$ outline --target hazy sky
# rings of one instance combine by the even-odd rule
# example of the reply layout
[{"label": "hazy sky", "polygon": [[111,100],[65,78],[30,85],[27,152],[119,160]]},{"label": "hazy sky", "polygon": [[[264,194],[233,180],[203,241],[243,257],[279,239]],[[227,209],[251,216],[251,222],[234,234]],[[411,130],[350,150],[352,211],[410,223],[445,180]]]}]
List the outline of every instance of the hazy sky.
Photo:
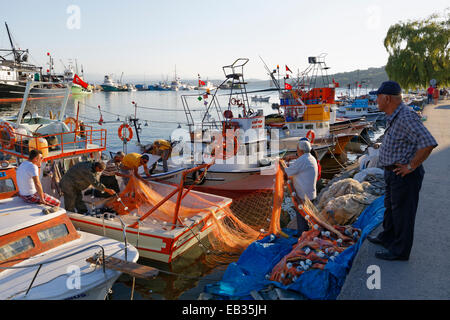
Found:
[{"label": "hazy sky", "polygon": [[[139,76],[146,79],[168,77],[173,78],[175,64],[179,77],[187,79],[195,79],[198,73],[204,78],[223,78],[222,66],[232,63],[236,58],[245,57],[250,59],[246,69],[247,78],[268,79],[259,54],[271,68],[279,64],[282,69],[286,63],[293,72],[307,68],[307,57],[327,53],[326,61],[332,73],[385,65],[388,56],[382,42],[389,27],[397,22],[427,17],[434,12],[442,12],[450,5],[448,0],[425,1],[421,0],[368,0],[316,1],[290,0],[274,1],[240,0],[197,0],[171,1],[135,0],[123,1],[105,0],[10,1],[1,8],[0,17],[7,22],[17,44],[22,48],[29,48],[33,62],[43,66],[47,61],[46,53],[51,52],[55,61],[56,71],[62,71],[62,65],[59,60],[77,59],[79,64],[83,64],[86,74],[114,74],[117,79],[124,71],[124,78]],[[0,27],[0,48],[9,48],[9,43],[3,23]]]}]

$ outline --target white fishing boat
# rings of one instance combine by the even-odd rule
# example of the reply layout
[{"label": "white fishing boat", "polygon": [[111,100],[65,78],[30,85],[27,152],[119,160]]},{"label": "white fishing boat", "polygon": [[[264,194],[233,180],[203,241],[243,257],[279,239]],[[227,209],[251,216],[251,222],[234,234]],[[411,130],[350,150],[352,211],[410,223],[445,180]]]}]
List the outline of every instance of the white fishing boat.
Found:
[{"label": "white fishing boat", "polygon": [[[105,235],[114,239],[121,239],[125,232],[129,243],[133,244],[139,251],[141,257],[163,262],[169,263],[192,247],[199,244],[213,229],[215,221],[224,219],[226,215],[223,209],[231,205],[232,200],[224,197],[193,191],[184,186],[186,176],[199,169],[205,169],[205,166],[181,172],[181,180],[178,185],[172,185],[151,181],[140,184],[139,190],[128,189],[130,185],[122,192],[114,210],[105,209],[105,204],[108,200],[91,198],[90,214],[69,213],[69,217],[76,227],[87,232],[101,235]],[[137,196],[143,190],[147,190],[149,198],[156,199],[152,203],[135,207],[129,205],[135,201]],[[89,202],[89,197],[85,198],[86,202]],[[103,209],[98,213],[97,209]]]},{"label": "white fishing boat", "polygon": [[17,196],[17,188],[15,178],[15,168],[0,169],[0,300],[53,300],[104,299],[121,272],[85,261],[90,258],[103,258],[115,258],[123,261],[136,262],[139,256],[138,251],[132,246],[126,243],[83,232],[77,231],[67,215],[65,210],[61,208],[49,208],[41,205],[25,203],[22,199]]},{"label": "white fishing boat", "polygon": [[384,117],[384,112],[379,111],[376,104],[370,104],[368,99],[355,99],[351,104],[343,105],[338,108],[338,116],[351,119],[364,117],[367,121],[371,121],[373,122],[378,120]]},{"label": "white fishing boat", "polygon": [[101,85],[101,86],[105,92],[113,92],[120,91],[119,85],[115,83],[112,79],[110,75],[105,75],[104,80],[104,81]]},{"label": "white fishing boat", "polygon": [[[233,87],[239,85],[240,89],[228,92],[229,98],[227,110],[223,111],[218,100],[219,88],[213,93],[202,95],[202,103],[207,105],[204,113],[200,119],[193,119],[190,104],[199,103],[199,95],[182,95],[182,101],[188,123],[189,131],[179,144],[174,147],[173,156],[168,160],[169,172],[182,168],[192,168],[198,163],[210,163],[215,158],[215,163],[208,169],[205,178],[195,185],[194,190],[235,198],[264,190],[272,191],[279,155],[284,151],[274,146],[268,150],[268,144],[265,126],[265,119],[262,110],[253,110],[249,105],[249,101],[246,93],[243,69],[248,59],[241,58],[236,60],[232,65],[223,67],[225,78],[224,84],[231,79]],[[155,171],[163,176],[162,166],[158,165]],[[196,175],[189,176],[191,183],[196,180]],[[212,114],[217,115],[218,119],[213,119]],[[173,176],[169,181],[177,179]]]}]

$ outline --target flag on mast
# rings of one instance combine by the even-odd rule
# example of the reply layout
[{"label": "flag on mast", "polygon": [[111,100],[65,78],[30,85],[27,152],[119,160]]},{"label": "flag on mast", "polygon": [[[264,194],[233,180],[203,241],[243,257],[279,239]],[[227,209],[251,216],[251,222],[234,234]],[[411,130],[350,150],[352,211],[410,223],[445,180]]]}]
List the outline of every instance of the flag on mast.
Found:
[{"label": "flag on mast", "polygon": [[73,80],[73,83],[79,85],[85,89],[87,89],[88,85],[88,84],[81,79],[76,73]]}]

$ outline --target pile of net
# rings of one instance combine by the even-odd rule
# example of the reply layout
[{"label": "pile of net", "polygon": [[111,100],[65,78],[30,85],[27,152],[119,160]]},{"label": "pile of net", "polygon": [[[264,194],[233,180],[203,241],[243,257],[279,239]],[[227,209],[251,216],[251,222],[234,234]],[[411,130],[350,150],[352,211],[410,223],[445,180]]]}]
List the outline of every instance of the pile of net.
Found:
[{"label": "pile of net", "polygon": [[318,205],[319,215],[321,219],[333,224],[344,225],[352,224],[358,217],[365,208],[377,198],[377,196],[366,191],[370,188],[371,184],[365,181],[361,183],[353,178],[348,178],[334,182],[329,188],[328,188],[319,195]]},{"label": "pile of net", "polygon": [[176,217],[178,192],[169,197],[176,187],[159,183],[148,182],[132,177],[124,190],[120,194],[121,202],[113,199],[105,205],[120,215],[126,215],[131,213],[138,216],[143,216],[161,202],[163,203],[159,208],[150,214],[148,218],[163,222],[167,225],[172,225],[188,227],[189,218],[204,212],[209,211],[208,219],[212,222],[211,231],[208,236],[212,248],[211,253],[215,253],[219,261],[220,253],[233,254],[239,254],[253,242],[270,234],[277,234],[281,233],[280,221],[281,207],[284,191],[284,181],[282,171],[278,168],[274,181],[272,201],[255,207],[253,211],[247,214],[257,216],[262,212],[267,213],[265,206],[269,205],[269,216],[258,219],[250,219],[251,223],[245,223],[241,217],[237,217],[228,206],[218,207],[216,198],[223,199],[227,198],[191,191],[193,186],[183,189],[177,219]]},{"label": "pile of net", "polygon": [[296,245],[294,245],[293,250],[288,254],[273,268],[271,273],[267,278],[272,281],[280,282],[284,285],[288,285],[294,282],[305,272],[309,270],[316,269],[323,270],[328,261],[334,261],[339,254],[349,247],[356,243],[361,235],[361,230],[350,226],[335,226],[333,227],[338,233],[333,232],[321,227],[316,224],[310,231],[303,232]]}]

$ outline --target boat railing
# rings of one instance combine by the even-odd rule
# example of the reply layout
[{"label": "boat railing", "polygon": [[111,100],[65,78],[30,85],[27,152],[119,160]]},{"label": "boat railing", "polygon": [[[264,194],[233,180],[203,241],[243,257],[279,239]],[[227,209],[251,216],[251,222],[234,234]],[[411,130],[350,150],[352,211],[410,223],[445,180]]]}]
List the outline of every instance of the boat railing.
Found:
[{"label": "boat railing", "polygon": [[[32,135],[15,132],[9,138],[9,140],[5,140],[3,135],[0,136],[0,152],[21,158],[27,159],[30,152],[33,148],[42,152],[44,161],[71,156],[102,151],[106,150],[106,141],[107,133],[106,129],[93,129],[93,127],[86,125],[84,130],[75,130],[67,132],[63,132],[40,135]],[[43,144],[41,139],[44,139],[48,142]]]},{"label": "boat railing", "polygon": [[[102,261],[105,261],[105,250],[103,246],[99,245],[91,245],[91,246],[84,248],[83,249],[67,255],[35,264],[31,264],[23,266],[14,266],[4,267],[0,266],[0,269],[4,270],[15,269],[25,269],[29,268],[38,267],[38,268],[31,281],[31,282],[26,291],[25,296],[28,295],[28,294],[33,287],[33,285],[43,265],[44,265],[56,262],[76,255],[94,248],[100,248],[101,250]],[[105,274],[106,270],[105,264],[102,264],[102,269]],[[7,261],[4,262],[11,262],[11,260]]]},{"label": "boat railing", "polygon": [[[177,222],[179,219],[179,213],[182,200],[186,197],[196,184],[204,178],[206,174],[208,169],[216,162],[214,160],[210,163],[201,165],[190,169],[184,170],[181,174],[181,178],[180,183],[176,186],[174,190],[161,200],[146,213],[140,217],[137,221],[127,227],[132,228],[136,228],[139,224],[153,213],[170,199],[177,194],[177,200],[175,206],[175,210],[172,223],[172,230],[176,228]],[[201,170],[204,170],[191,185],[187,188],[185,188],[185,183],[187,175]]]}]

